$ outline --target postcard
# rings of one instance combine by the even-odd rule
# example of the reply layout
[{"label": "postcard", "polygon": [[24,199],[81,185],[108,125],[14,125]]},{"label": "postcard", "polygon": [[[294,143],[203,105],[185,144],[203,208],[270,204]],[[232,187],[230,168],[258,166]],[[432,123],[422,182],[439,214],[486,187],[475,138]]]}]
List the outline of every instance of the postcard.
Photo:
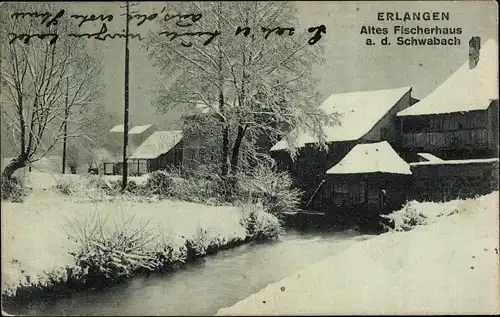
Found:
[{"label": "postcard", "polygon": [[498,7],[494,1],[301,1],[125,2],[4,2],[0,4],[1,202],[2,312],[6,315],[176,315],[400,315],[500,314],[499,201]]}]

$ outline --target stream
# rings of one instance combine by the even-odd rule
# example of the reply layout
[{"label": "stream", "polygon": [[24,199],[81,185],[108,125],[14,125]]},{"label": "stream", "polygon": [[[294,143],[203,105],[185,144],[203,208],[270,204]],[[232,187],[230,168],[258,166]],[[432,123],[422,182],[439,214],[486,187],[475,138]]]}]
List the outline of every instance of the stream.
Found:
[{"label": "stream", "polygon": [[289,231],[278,240],[262,244],[251,243],[204,258],[198,263],[172,273],[147,277],[137,277],[125,283],[97,291],[95,290],[76,294],[72,297],[45,302],[32,303],[18,311],[11,313],[27,315],[214,315],[221,308],[230,306],[273,283],[293,274],[303,268],[322,260],[328,256],[341,252],[353,244],[371,237],[351,230],[339,232],[331,231]]}]

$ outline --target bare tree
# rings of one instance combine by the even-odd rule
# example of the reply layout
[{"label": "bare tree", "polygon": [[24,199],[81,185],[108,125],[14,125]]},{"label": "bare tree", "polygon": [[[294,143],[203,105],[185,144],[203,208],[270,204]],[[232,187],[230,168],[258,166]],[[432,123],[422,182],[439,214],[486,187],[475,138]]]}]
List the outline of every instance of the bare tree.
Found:
[{"label": "bare tree", "polygon": [[72,143],[70,143],[67,147],[67,164],[69,168],[71,174],[76,174],[78,166],[82,163],[82,159],[83,159],[82,155],[81,150],[78,146]]},{"label": "bare tree", "polygon": [[[88,132],[92,131],[100,109],[95,105],[99,95],[99,77],[103,67],[98,60],[86,53],[84,43],[74,37],[66,36],[75,30],[73,23],[63,15],[55,22],[49,23],[41,16],[20,16],[13,13],[22,12],[49,12],[55,15],[62,10],[61,5],[56,8],[47,3],[21,3],[3,5],[1,38],[2,56],[1,74],[2,88],[2,122],[11,131],[10,140],[17,152],[17,157],[4,168],[3,175],[8,178],[18,169],[29,165],[43,157],[54,149],[64,137],[64,127],[67,123],[67,139],[82,138],[92,139]],[[21,34],[58,34],[55,42],[49,38],[15,38]],[[65,103],[66,91],[68,95],[68,104]]]},{"label": "bare tree", "polygon": [[[294,139],[301,130],[312,131],[318,138],[319,144],[324,145],[323,125],[335,123],[333,116],[328,116],[318,108],[318,97],[311,71],[314,64],[322,62],[320,45],[311,40],[320,28],[299,27],[295,17],[297,7],[291,2],[234,2],[167,4],[170,16],[182,15],[176,19],[160,20],[161,32],[150,33],[146,42],[150,55],[169,82],[160,89],[157,106],[161,112],[188,106],[204,105],[211,115],[199,116],[200,120],[193,120],[191,129],[204,128],[211,125],[220,145],[222,175],[235,174],[241,157],[259,160],[258,147],[253,146],[262,138],[271,143],[283,138],[289,140],[292,157],[296,154]],[[208,124],[203,120],[213,121]],[[195,34],[190,36],[185,33]]]}]

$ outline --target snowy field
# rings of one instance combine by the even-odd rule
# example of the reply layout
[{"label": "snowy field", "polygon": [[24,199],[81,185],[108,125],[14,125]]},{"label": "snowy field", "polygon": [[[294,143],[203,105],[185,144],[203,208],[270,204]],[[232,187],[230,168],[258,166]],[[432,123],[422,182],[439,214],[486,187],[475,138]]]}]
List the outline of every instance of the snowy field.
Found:
[{"label": "snowy field", "polygon": [[[73,196],[65,196],[52,189],[48,180],[34,177],[30,181],[35,190],[21,203],[2,202],[1,228],[2,232],[2,294],[7,288],[16,287],[21,283],[25,284],[25,276],[29,276],[32,282],[44,277],[44,272],[55,272],[65,266],[75,264],[72,257],[68,252],[78,247],[68,237],[68,221],[78,220],[82,222],[91,217],[94,212],[102,219],[108,218],[108,224],[112,224],[116,220],[120,220],[123,215],[128,219],[131,215],[136,215],[133,224],[140,226],[150,219],[149,228],[157,229],[164,239],[168,239],[173,246],[183,244],[186,238],[196,233],[200,228],[222,237],[245,237],[245,230],[239,223],[242,214],[240,209],[235,207],[217,207],[185,202],[164,200],[157,202],[137,202],[119,197],[111,201],[91,203]],[[72,175],[75,179],[79,175]],[[38,185],[33,179],[37,179]]]},{"label": "snowy field", "polygon": [[[26,186],[33,188],[40,189],[46,189],[51,188],[56,185],[59,181],[66,180],[70,182],[77,183],[84,186],[87,179],[88,174],[84,175],[76,174],[59,174],[55,173],[35,172],[29,172],[24,174],[24,179]],[[128,180],[136,182],[136,184],[141,185],[147,181],[148,176],[147,174],[143,176],[128,177]],[[122,175],[104,175],[100,177],[109,182],[114,181],[119,181],[122,179]]]},{"label": "snowy field", "polygon": [[272,285],[230,307],[219,310],[218,315],[258,315],[337,314],[499,314],[499,242],[498,191],[475,200],[455,201],[442,204],[423,203],[420,207],[429,216],[433,211],[444,216],[431,218],[435,222],[406,232],[391,232],[356,244],[344,252],[310,266]]}]

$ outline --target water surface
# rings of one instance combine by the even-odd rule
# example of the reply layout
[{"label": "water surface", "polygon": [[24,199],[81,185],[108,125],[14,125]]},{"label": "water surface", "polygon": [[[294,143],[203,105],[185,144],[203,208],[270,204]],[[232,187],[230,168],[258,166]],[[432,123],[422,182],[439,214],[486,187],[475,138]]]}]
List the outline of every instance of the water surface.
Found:
[{"label": "water surface", "polygon": [[320,231],[310,232],[288,231],[280,240],[261,244],[250,244],[221,252],[203,259],[197,264],[189,265],[185,268],[165,275],[135,278],[126,283],[108,288],[104,290],[79,293],[70,298],[43,303],[34,303],[14,313],[44,315],[213,315],[221,308],[230,306],[264,288],[269,284],[277,282],[303,268],[344,250],[353,244],[370,237],[353,231],[335,232]]}]

